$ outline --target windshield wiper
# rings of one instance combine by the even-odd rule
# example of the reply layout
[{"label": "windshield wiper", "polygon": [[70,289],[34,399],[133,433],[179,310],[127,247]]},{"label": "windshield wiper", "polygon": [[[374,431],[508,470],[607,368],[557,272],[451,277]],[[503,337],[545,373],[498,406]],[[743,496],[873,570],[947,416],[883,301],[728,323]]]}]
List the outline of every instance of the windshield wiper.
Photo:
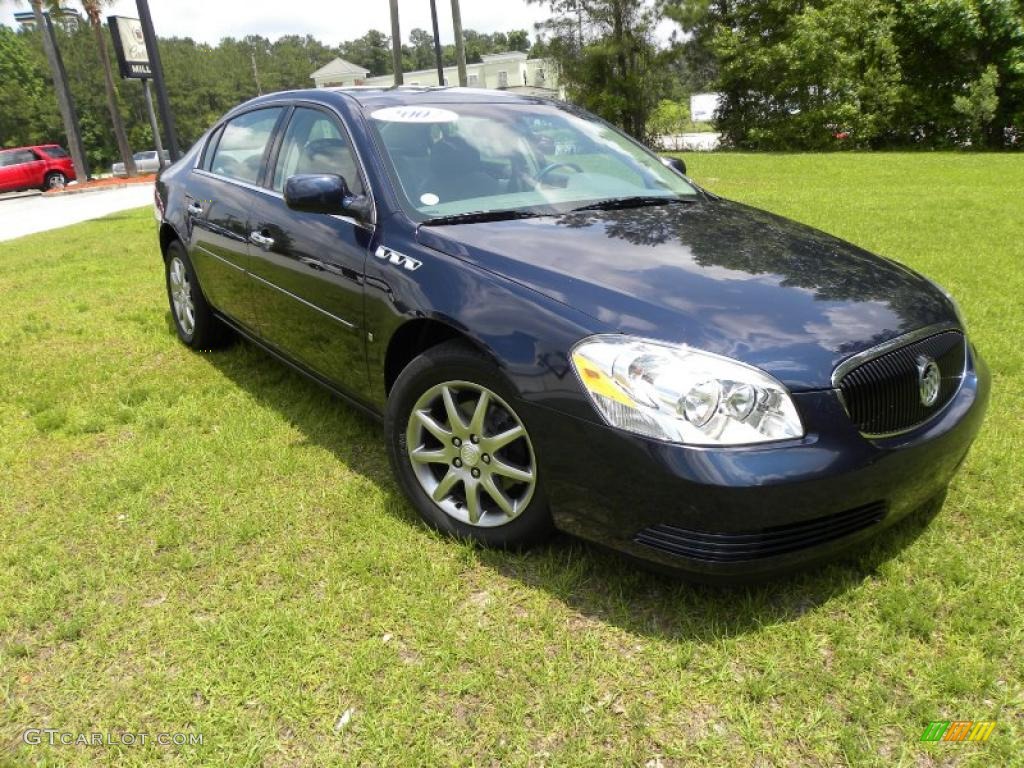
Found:
[{"label": "windshield wiper", "polygon": [[597,210],[611,210],[628,208],[696,202],[697,197],[686,198],[663,196],[632,196],[628,197],[609,198],[575,208],[569,212],[575,212]]},{"label": "windshield wiper", "polygon": [[539,213],[513,209],[506,209],[502,210],[477,211],[434,217],[421,222],[420,226],[450,225],[531,218],[544,215]]}]

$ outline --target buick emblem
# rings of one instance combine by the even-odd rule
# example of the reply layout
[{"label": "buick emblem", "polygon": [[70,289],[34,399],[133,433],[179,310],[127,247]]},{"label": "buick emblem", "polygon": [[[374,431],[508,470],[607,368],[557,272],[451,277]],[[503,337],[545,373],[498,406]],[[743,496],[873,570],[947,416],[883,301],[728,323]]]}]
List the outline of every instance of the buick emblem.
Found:
[{"label": "buick emblem", "polygon": [[916,359],[919,378],[919,393],[921,402],[926,408],[934,405],[939,396],[941,381],[941,372],[936,362],[929,357],[922,355]]}]

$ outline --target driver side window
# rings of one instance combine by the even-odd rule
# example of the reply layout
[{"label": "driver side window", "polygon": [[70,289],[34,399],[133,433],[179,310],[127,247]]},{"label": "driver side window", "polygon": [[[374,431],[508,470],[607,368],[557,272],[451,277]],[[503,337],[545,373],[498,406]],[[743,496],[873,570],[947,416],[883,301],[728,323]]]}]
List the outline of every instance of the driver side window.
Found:
[{"label": "driver side window", "polygon": [[365,193],[351,145],[335,121],[325,113],[318,110],[299,107],[294,111],[283,139],[275,169],[272,188],[281,193],[287,178],[299,174],[338,174],[344,178],[352,192],[358,196]]}]

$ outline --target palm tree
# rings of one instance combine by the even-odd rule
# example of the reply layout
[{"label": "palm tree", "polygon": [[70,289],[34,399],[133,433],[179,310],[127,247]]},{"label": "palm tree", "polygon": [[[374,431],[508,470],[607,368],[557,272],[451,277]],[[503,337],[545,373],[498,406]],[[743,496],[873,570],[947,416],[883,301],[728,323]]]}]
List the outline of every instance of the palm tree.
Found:
[{"label": "palm tree", "polygon": [[459,86],[466,87],[468,83],[467,76],[465,48],[461,18],[460,4],[459,0],[451,0],[451,4],[453,23],[453,29],[455,41],[455,48],[458,72]]},{"label": "palm tree", "polygon": [[402,59],[402,46],[400,30],[398,7],[398,0],[390,0],[390,11],[391,17],[393,68],[394,74],[394,85],[403,85]]},{"label": "palm tree", "polygon": [[131,148],[129,144],[123,120],[118,107],[118,97],[109,56],[105,30],[101,18],[103,4],[110,4],[114,0],[79,0],[88,18],[95,37],[104,74],[108,110],[110,115],[119,153],[125,166],[128,177],[136,176],[137,172]]},{"label": "palm tree", "polygon": [[[68,148],[71,155],[76,175],[83,182],[88,178],[84,155],[80,142],[78,128],[69,90],[53,41],[50,36],[43,10],[43,0],[29,0],[33,13],[36,26],[42,36],[43,46],[54,84],[58,105],[68,142]],[[20,0],[14,0],[14,5],[20,5]]]}]

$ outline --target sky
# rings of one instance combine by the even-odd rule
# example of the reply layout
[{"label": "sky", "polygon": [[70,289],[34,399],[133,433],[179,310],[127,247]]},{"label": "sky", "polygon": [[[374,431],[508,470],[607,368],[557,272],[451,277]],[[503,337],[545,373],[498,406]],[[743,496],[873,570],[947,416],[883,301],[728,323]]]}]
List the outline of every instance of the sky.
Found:
[{"label": "sky", "polygon": [[[290,2],[269,2],[265,0],[149,0],[154,26],[159,36],[190,37],[198,41],[214,44],[226,36],[239,38],[249,34],[258,34],[273,39],[289,34],[310,34],[325,44],[334,46],[344,41],[360,37],[373,28],[390,35],[389,0],[294,0]],[[482,32],[507,31],[511,29],[527,29],[533,38],[533,24],[548,17],[547,5],[531,5],[522,0],[461,0],[462,27]],[[429,0],[398,0],[403,39],[407,41],[409,31],[418,27],[429,31],[431,27]],[[453,38],[450,0],[437,0],[441,42],[451,42]],[[117,0],[105,13],[138,17],[135,0]],[[4,2],[0,14],[0,24],[14,26],[13,13],[30,9],[28,2],[16,6]],[[68,2],[71,7],[79,7],[76,2]]]}]

